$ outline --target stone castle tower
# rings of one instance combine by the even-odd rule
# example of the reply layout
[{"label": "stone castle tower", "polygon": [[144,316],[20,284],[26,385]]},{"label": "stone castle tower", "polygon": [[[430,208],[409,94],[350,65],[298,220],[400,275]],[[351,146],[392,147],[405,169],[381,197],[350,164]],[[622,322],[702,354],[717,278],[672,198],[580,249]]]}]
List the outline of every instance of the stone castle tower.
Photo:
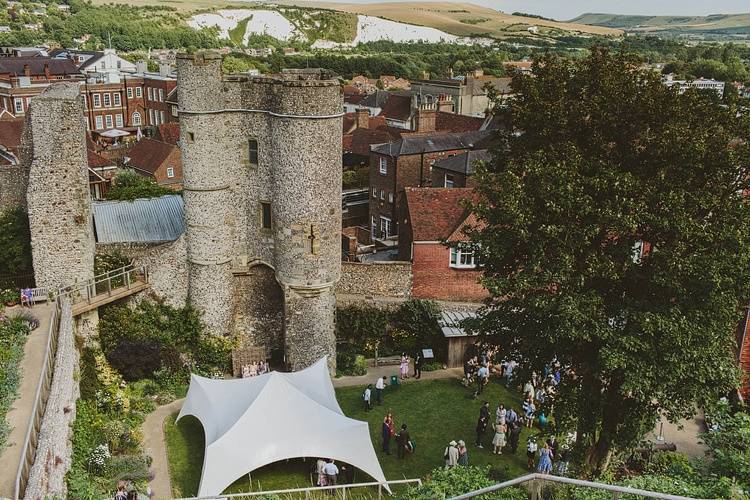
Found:
[{"label": "stone castle tower", "polygon": [[88,165],[85,139],[86,131],[83,100],[77,83],[59,83],[51,86],[32,100],[27,115],[21,149],[21,162],[28,178],[26,201],[30,226],[33,264],[37,286],[52,289],[84,282],[93,277],[95,246],[88,178]]},{"label": "stone castle tower", "polygon": [[334,284],[339,280],[341,265],[341,138],[343,101],[339,82],[331,73],[321,70],[291,70],[274,77],[222,76],[220,54],[209,52],[178,56],[178,93],[183,165],[190,303],[204,313],[204,321],[215,334],[243,334],[253,344],[282,353],[289,368],[301,370],[327,353],[333,367],[335,360],[334,312],[335,308]]}]

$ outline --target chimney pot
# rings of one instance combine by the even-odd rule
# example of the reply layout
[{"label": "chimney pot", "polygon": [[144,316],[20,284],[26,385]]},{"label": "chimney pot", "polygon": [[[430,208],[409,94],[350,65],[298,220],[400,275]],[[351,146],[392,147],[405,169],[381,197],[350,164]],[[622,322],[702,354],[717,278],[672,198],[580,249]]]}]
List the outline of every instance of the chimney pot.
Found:
[{"label": "chimney pot", "polygon": [[369,128],[370,110],[365,108],[358,108],[355,115],[356,117],[356,128],[360,128],[365,129]]}]

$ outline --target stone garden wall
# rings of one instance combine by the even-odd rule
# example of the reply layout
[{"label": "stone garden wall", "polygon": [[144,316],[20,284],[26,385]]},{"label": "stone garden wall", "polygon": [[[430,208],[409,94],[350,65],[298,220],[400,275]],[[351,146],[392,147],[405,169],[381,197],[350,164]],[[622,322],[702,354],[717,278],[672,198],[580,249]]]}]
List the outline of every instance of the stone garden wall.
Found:
[{"label": "stone garden wall", "polygon": [[358,263],[354,262],[343,262],[341,269],[341,278],[336,287],[336,294],[345,299],[347,295],[361,296],[365,298],[380,298],[407,299],[411,297],[413,275],[411,262],[392,261],[387,262]]}]

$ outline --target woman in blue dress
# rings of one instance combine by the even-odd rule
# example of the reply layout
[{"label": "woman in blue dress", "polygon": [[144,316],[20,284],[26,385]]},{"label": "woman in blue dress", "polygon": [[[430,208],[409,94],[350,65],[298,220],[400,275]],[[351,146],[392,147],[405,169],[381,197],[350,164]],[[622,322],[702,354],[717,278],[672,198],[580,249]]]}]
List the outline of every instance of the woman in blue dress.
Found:
[{"label": "woman in blue dress", "polygon": [[545,443],[543,447],[540,451],[540,456],[538,465],[537,470],[538,473],[547,474],[551,473],[552,465],[552,452],[548,444]]}]

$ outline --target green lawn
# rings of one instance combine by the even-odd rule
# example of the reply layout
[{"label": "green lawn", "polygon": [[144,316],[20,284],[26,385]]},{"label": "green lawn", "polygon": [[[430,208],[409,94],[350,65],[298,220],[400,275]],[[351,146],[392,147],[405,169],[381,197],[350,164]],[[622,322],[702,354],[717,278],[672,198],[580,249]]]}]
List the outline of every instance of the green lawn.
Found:
[{"label": "green lawn", "polygon": [[[341,388],[336,391],[341,408],[351,418],[368,421],[373,443],[387,479],[396,479],[424,477],[430,470],[443,465],[443,449],[451,439],[463,439],[468,445],[471,465],[491,465],[497,478],[517,477],[525,472],[525,444],[528,431],[524,430],[517,455],[493,455],[490,450],[491,430],[486,433],[484,450],[474,447],[474,430],[481,402],[485,399],[491,402],[492,420],[498,402],[520,409],[520,396],[508,391],[498,383],[492,382],[480,399],[472,400],[470,391],[462,386],[454,379],[413,382],[386,392],[384,405],[369,412],[364,412],[361,399],[362,387]],[[175,496],[196,494],[203,458],[203,431],[199,422],[192,418],[183,419],[178,425],[173,424],[175,415],[165,423],[165,429],[173,489]],[[310,486],[310,461],[295,460],[288,463],[278,463],[252,472],[252,487],[254,491]],[[388,456],[380,452],[380,435],[383,416],[388,409],[392,411],[398,427],[405,421],[416,444],[416,452],[401,460],[394,455]],[[226,492],[247,492],[250,486],[246,477],[237,481]],[[370,481],[369,477],[360,473],[354,479],[358,482]]]}]

